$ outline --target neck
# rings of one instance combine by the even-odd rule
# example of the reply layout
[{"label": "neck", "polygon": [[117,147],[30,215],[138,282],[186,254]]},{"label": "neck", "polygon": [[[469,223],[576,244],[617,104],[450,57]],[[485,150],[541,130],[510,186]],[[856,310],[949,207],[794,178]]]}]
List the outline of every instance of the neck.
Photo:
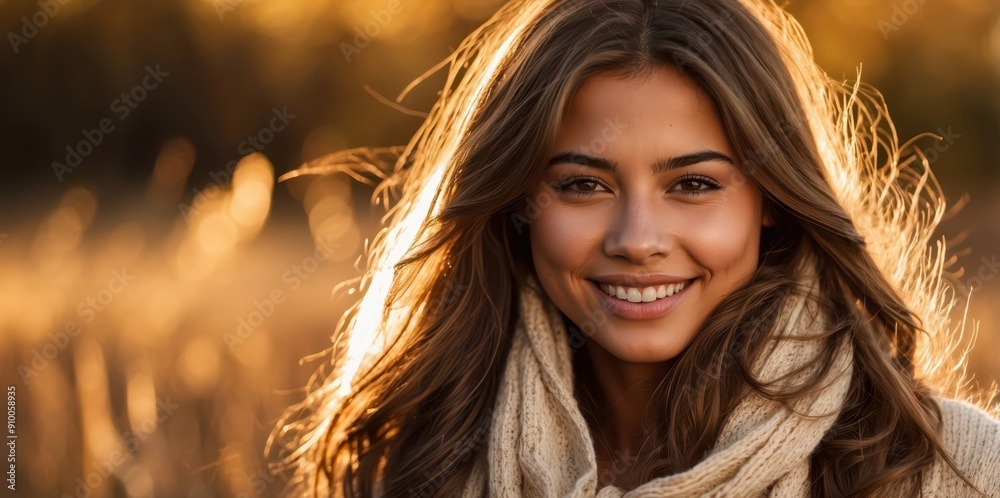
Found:
[{"label": "neck", "polygon": [[604,446],[607,454],[612,455],[617,451],[625,455],[636,455],[643,450],[643,442],[656,423],[657,407],[649,405],[656,388],[669,371],[671,362],[653,363],[631,363],[620,360],[593,341],[587,341],[585,347],[579,354],[586,356],[587,366],[581,369],[580,388],[589,393],[595,400],[591,423],[603,439],[595,446]]}]

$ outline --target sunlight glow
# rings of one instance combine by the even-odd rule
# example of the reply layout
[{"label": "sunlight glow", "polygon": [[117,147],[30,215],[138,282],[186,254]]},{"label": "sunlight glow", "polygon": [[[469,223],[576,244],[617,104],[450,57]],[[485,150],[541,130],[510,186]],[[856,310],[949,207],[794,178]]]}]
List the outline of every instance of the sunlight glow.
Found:
[{"label": "sunlight glow", "polygon": [[[357,316],[363,320],[356,322],[349,340],[343,376],[344,381],[340,386],[339,395],[344,396],[350,393],[354,378],[365,360],[378,356],[389,339],[385,330],[398,331],[398,321],[412,311],[407,307],[393,309],[387,323],[383,324],[378,320],[386,306],[386,300],[393,276],[394,263],[402,259],[414,244],[418,231],[429,217],[441,211],[443,201],[436,195],[440,190],[447,166],[451,163],[458,141],[458,132],[449,136],[449,142],[445,149],[450,153],[439,161],[417,195],[415,205],[409,207],[407,215],[394,225],[386,238],[386,246],[391,248],[384,260],[374,271],[371,285],[362,302]],[[506,39],[487,66],[473,95],[481,95],[499,66],[507,55],[512,45],[519,37],[521,31],[517,30]],[[455,129],[465,129],[475,109],[466,108],[455,125]]]}]

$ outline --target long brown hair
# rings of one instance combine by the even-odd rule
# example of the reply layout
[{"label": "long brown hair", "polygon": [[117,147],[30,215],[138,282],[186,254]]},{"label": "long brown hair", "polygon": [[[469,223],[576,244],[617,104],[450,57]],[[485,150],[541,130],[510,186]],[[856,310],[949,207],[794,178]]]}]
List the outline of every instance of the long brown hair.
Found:
[{"label": "long brown hair", "polygon": [[[880,96],[868,86],[833,82],[818,68],[799,24],[769,0],[515,0],[473,33],[449,59],[449,82],[421,128],[406,148],[349,150],[313,161],[291,175],[337,171],[373,178],[389,209],[384,227],[370,245],[368,270],[360,283],[362,296],[337,325],[331,372],[319,371],[305,400],[288,411],[275,435],[286,441],[285,463],[296,470],[295,487],[311,495],[370,496],[377,481],[386,495],[448,496],[460,490],[474,453],[483,450],[497,388],[517,318],[518,291],[533,271],[523,210],[568,102],[587,77],[607,71],[634,74],[662,64],[676,67],[699,84],[714,101],[748,180],[760,188],[775,225],[764,232],[758,269],[752,281],[719,304],[657,390],[654,401],[664,423],[649,436],[655,445],[642,470],[646,479],[689,469],[705,456],[732,407],[748,387],[776,400],[791,401],[814,390],[830,364],[797,389],[777,391],[753,378],[750,367],[783,300],[796,289],[791,263],[805,251],[820,263],[821,307],[830,318],[829,351],[845,336],[852,340],[854,382],[841,415],[811,458],[813,496],[874,496],[887,490],[918,489],[922,473],[938,454],[961,476],[937,436],[942,414],[932,398],[936,394],[957,395],[962,379],[949,337],[954,291],[944,279],[944,240],[928,245],[944,213],[944,200],[926,161],[912,142],[899,145]],[[582,374],[577,386],[582,410],[590,409]]]}]

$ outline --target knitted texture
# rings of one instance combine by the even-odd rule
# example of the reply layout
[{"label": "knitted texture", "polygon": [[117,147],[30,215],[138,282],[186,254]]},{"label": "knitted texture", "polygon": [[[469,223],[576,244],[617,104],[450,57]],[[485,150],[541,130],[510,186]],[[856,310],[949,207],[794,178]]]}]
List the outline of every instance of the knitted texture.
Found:
[{"label": "knitted texture", "polygon": [[[725,423],[713,448],[702,461],[683,473],[656,478],[627,492],[612,485],[598,489],[598,471],[592,438],[573,393],[573,376],[570,346],[560,312],[550,300],[528,285],[520,292],[520,316],[493,412],[489,445],[478,454],[461,496],[532,497],[746,497],[751,496],[808,497],[809,457],[838,416],[850,386],[852,349],[848,341],[842,342],[832,368],[820,384],[822,390],[793,404],[793,411],[748,390]],[[962,471],[989,496],[1000,497],[1000,423],[969,403],[941,399],[944,418],[943,439]],[[791,340],[774,339],[752,368],[761,380],[771,381],[801,365],[819,366],[820,339]],[[824,321],[811,299],[795,294],[784,302],[779,321],[784,336],[811,336],[824,330]],[[924,496],[976,496],[939,457],[924,479]],[[815,293],[817,282],[814,270],[801,271],[806,288]],[[808,370],[781,382],[793,385],[809,374]]]}]

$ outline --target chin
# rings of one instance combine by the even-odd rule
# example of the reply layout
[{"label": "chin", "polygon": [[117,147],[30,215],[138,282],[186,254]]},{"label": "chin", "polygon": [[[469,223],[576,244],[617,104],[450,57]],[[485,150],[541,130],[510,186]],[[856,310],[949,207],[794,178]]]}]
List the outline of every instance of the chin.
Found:
[{"label": "chin", "polygon": [[637,341],[623,341],[619,340],[605,341],[594,339],[594,343],[614,357],[621,361],[629,363],[659,363],[668,361],[675,358],[682,353],[688,344],[670,340],[660,341],[641,340]]}]

